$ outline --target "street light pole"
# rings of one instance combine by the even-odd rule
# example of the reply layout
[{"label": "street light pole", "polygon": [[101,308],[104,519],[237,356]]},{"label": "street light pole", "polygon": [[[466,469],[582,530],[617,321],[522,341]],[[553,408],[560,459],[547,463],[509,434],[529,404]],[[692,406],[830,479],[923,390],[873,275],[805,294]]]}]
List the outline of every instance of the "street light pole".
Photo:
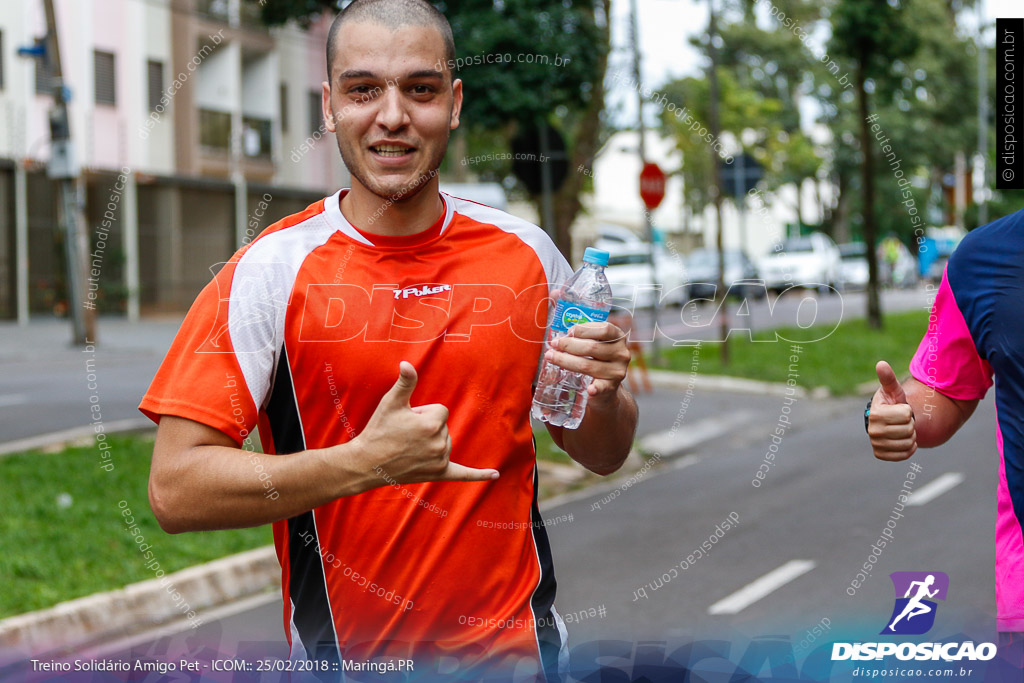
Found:
[{"label": "street light pole", "polygon": [[67,275],[68,310],[73,326],[73,344],[78,345],[94,344],[96,340],[95,327],[95,300],[86,298],[86,271],[85,264],[88,246],[83,209],[84,198],[75,162],[67,100],[67,91],[64,85],[56,19],[53,0],[43,0],[47,29],[45,53],[42,57],[46,62],[54,81],[54,104],[50,111],[51,153],[48,176],[58,181],[60,216],[65,238],[65,252]]}]

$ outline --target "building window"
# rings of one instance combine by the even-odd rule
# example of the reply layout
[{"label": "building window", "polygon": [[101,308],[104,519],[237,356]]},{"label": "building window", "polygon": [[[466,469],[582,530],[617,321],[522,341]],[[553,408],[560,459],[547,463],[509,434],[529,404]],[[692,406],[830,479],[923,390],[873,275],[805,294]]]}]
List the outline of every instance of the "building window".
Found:
[{"label": "building window", "polygon": [[[49,60],[44,57],[38,57],[33,60],[35,64],[35,91],[39,94],[52,94],[56,85],[56,81]],[[35,40],[37,45],[41,44],[45,42],[45,38],[40,38]]]},{"label": "building window", "polygon": [[227,22],[230,17],[230,8],[228,0],[197,0],[195,6],[196,12],[209,18]]},{"label": "building window", "polygon": [[200,135],[200,144],[209,149],[226,151],[230,148],[231,140],[231,114],[211,110],[199,109]]},{"label": "building window", "polygon": [[149,60],[147,63],[148,106],[150,111],[156,111],[161,102],[163,96],[164,86],[164,68],[163,63],[159,61]]},{"label": "building window", "polygon": [[289,124],[288,115],[288,103],[287,86],[285,83],[281,83],[279,89],[279,111],[281,130],[283,132],[287,132]]},{"label": "building window", "polygon": [[246,156],[251,157],[260,157],[269,158],[271,154],[272,121],[268,119],[262,119],[254,117],[243,117],[243,149]]},{"label": "building window", "polygon": [[310,132],[313,133],[320,131],[323,122],[322,111],[322,95],[320,90],[315,91],[310,91],[309,96],[309,118]]},{"label": "building window", "polygon": [[105,105],[116,105],[115,58],[113,53],[96,50],[94,54],[95,103]]}]

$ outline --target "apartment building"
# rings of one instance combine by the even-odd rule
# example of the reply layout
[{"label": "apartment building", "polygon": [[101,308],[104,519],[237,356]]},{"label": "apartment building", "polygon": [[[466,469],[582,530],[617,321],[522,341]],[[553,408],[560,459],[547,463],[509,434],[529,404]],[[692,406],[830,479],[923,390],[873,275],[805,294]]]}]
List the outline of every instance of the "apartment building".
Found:
[{"label": "apartment building", "polygon": [[[70,90],[70,123],[91,248],[91,265],[100,271],[100,310],[129,315],[185,310],[220,263],[272,221],[302,208],[349,182],[333,141],[323,130],[319,103],[329,16],[304,29],[294,26],[268,30],[259,23],[257,6],[245,0],[55,0],[64,82]],[[48,113],[52,105],[53,80],[42,61],[19,56],[19,48],[33,45],[46,31],[42,0],[0,2],[0,317],[27,321],[29,315],[61,313],[66,306],[63,249],[54,183],[45,173],[50,156]]]}]

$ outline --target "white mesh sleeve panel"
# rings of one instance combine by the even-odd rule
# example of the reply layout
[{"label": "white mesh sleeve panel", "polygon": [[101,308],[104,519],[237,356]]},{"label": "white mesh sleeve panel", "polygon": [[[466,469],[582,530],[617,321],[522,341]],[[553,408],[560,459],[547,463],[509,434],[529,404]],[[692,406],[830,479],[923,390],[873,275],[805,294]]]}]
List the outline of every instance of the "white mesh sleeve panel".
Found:
[{"label": "white mesh sleeve panel", "polygon": [[298,271],[306,258],[313,250],[327,242],[335,231],[321,213],[298,224],[279,230],[256,241],[237,264],[232,280],[228,313],[228,326],[233,348],[254,404],[259,411],[269,394],[279,353],[284,339],[285,316]]}]

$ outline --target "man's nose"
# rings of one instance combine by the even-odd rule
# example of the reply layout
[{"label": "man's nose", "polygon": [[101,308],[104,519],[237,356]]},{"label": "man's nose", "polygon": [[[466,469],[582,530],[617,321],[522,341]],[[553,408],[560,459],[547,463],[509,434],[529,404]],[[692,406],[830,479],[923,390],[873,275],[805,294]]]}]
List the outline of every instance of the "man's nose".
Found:
[{"label": "man's nose", "polygon": [[398,130],[409,124],[408,112],[400,91],[395,85],[388,85],[380,97],[380,105],[377,118],[377,123],[387,130],[392,131]]}]

